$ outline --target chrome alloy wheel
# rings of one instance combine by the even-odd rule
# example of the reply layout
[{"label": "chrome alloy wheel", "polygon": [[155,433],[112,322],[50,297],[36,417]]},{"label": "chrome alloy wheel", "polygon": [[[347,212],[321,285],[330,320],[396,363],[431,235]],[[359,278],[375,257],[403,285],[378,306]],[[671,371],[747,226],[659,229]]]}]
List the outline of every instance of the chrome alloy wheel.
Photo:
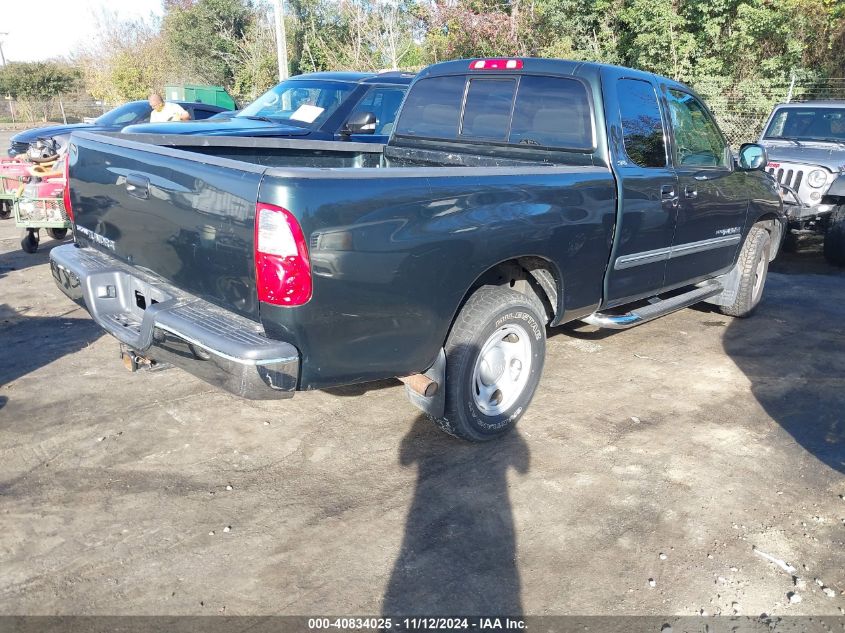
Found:
[{"label": "chrome alloy wheel", "polygon": [[508,324],[496,330],[485,342],[476,360],[472,378],[473,399],[477,408],[486,416],[500,415],[509,409],[521,395],[529,380],[532,358],[532,350],[528,331],[518,325]]}]

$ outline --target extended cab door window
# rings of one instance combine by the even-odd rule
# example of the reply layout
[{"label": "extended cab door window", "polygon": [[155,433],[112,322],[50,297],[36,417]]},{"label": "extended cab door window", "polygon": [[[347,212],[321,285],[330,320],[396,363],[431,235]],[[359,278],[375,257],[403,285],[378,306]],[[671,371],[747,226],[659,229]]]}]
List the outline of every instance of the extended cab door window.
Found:
[{"label": "extended cab door window", "polygon": [[617,228],[613,265],[607,276],[607,303],[614,305],[654,294],[660,290],[663,284],[674,230],[677,205],[677,179],[674,171],[667,161],[665,124],[654,83],[645,79],[628,77],[623,69],[607,69],[603,78],[605,113],[610,125],[611,148],[619,189],[620,222]]},{"label": "extended cab door window", "polygon": [[667,268],[666,285],[672,287],[699,281],[726,271],[733,265],[741,241],[748,204],[748,187],[745,173],[733,170],[731,154],[727,143],[706,107],[694,95],[669,85],[665,92],[674,139],[673,159],[679,182],[679,204],[671,257]]},{"label": "extended cab door window", "polygon": [[619,83],[620,99],[619,105],[623,136],[624,149],[629,159],[638,166],[649,168],[666,168],[667,162],[664,129],[656,94],[652,85],[644,81],[632,79],[621,79]]}]

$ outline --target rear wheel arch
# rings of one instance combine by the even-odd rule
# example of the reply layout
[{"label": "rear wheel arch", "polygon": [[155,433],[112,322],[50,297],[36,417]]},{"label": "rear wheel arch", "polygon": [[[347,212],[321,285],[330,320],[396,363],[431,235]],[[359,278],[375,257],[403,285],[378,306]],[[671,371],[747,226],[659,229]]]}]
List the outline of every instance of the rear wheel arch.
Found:
[{"label": "rear wheel arch", "polygon": [[492,440],[510,431],[529,406],[541,377],[545,358],[545,329],[541,323],[543,316],[536,310],[537,303],[528,296],[507,285],[484,285],[474,289],[467,301],[463,304],[444,344],[445,365],[439,380],[442,403],[440,410],[424,408],[429,418],[442,430],[459,438],[475,442]]},{"label": "rear wheel arch", "polygon": [[454,309],[449,330],[453,325],[456,317],[464,305],[476,290],[483,286],[509,287],[534,300],[540,314],[546,317],[544,325],[553,324],[563,313],[561,298],[563,294],[563,279],[558,267],[546,258],[534,255],[527,255],[509,258],[490,266],[483,272],[477,276],[464,293],[459,303]]}]

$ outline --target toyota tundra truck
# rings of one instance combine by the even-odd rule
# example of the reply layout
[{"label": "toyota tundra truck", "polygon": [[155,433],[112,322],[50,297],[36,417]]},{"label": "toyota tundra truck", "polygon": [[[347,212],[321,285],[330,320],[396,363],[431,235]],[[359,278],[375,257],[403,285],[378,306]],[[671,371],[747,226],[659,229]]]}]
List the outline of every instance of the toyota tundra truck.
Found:
[{"label": "toyota tundra truck", "polygon": [[777,253],[785,225],[779,188],[768,173],[765,148],[755,144],[744,145],[735,159],[707,107],[687,86],[659,76],[622,67],[560,60],[515,58],[462,60],[436,64],[422,71],[411,85],[387,145],[325,141],[74,133],[69,152],[67,209],[73,220],[75,242],[51,250],[51,269],[59,287],[120,342],[127,367],[175,365],[238,396],[257,399],[290,398],[295,392],[397,377],[404,382],[409,399],[446,432],[470,441],[491,440],[509,431],[525,413],[542,375],[548,328],[579,321],[601,328],[626,329],[704,300],[736,318],[750,315],[761,300],[769,263]]},{"label": "toyota tundra truck", "polygon": [[769,118],[759,141],[766,147],[769,159],[767,170],[781,185],[785,192],[785,207],[791,231],[808,231],[824,234],[823,252],[826,259],[834,265],[845,266],[845,100],[835,101],[811,101],[781,104],[776,106]]}]

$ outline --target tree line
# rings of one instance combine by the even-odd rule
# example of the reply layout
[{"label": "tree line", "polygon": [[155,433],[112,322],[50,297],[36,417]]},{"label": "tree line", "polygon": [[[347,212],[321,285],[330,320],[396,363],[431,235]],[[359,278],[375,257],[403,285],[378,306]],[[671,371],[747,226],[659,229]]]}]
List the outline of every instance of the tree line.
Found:
[{"label": "tree line", "polygon": [[[396,68],[414,70],[438,61],[457,58],[495,56],[538,56],[600,61],[648,70],[690,83],[707,97],[751,98],[788,84],[792,78],[813,84],[831,77],[845,77],[845,1],[829,0],[285,0],[285,21],[290,74],[340,69],[373,70]],[[167,84],[192,83],[223,85],[239,102],[246,103],[278,81],[272,8],[261,0],[164,0],[162,17],[127,20],[112,12],[98,15],[99,37],[60,60],[33,64],[11,63],[0,70],[0,91],[15,98],[45,98],[76,90],[110,103],[142,98]]]}]

